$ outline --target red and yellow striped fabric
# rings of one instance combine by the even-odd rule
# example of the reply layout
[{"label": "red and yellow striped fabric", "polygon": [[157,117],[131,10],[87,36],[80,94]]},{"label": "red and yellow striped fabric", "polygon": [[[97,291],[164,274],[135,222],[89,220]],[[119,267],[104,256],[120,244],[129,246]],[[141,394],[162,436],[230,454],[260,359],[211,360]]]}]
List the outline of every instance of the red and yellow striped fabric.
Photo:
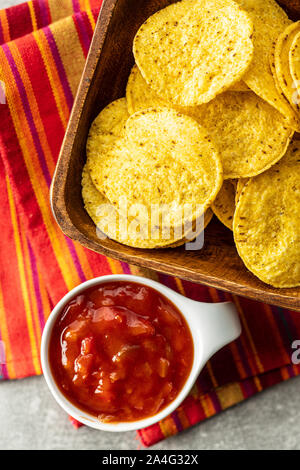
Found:
[{"label": "red and yellow striped fabric", "polygon": [[[292,342],[300,337],[300,318],[299,314],[229,295],[216,290],[136,268],[88,251],[65,237],[54,222],[49,203],[49,189],[57,158],[101,3],[101,0],[33,0],[26,3],[0,12],[0,88],[5,91],[6,103],[0,104],[1,127],[0,132],[0,182],[1,186],[0,227],[2,237],[0,246],[0,371],[3,379],[14,379],[41,373],[39,354],[41,334],[45,321],[53,306],[67,291],[86,279],[109,273],[139,273],[152,277],[195,300],[217,302],[232,299],[237,305],[244,328],[242,337],[219,353],[207,365],[189,397],[177,411],[160,423],[139,432],[142,442],[148,446],[168,436],[173,435],[275,384],[300,374],[300,366],[291,364]],[[0,93],[0,102],[4,101],[4,93]]]}]

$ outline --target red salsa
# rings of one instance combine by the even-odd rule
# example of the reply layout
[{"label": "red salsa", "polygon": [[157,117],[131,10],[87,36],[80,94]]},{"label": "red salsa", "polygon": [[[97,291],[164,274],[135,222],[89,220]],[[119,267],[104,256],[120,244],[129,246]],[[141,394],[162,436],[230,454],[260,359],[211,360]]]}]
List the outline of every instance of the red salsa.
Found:
[{"label": "red salsa", "polygon": [[155,415],[175,399],[183,387],[191,371],[194,353],[192,337],[188,325],[179,310],[165,297],[153,289],[136,283],[126,282],[112,282],[88,289],[68,303],[54,325],[50,341],[49,356],[52,373],[60,390],[74,405],[106,422],[126,422],[138,420]]}]

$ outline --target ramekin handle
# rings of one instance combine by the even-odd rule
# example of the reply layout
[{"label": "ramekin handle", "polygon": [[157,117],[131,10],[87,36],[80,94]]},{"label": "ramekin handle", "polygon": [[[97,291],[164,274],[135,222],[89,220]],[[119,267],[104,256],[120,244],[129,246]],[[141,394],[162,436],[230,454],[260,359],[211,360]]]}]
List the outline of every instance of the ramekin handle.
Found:
[{"label": "ramekin handle", "polygon": [[241,324],[237,310],[235,306],[232,302],[220,303],[203,303],[189,300],[189,312],[190,322],[197,331],[197,335],[200,341],[202,347],[203,357],[205,361],[209,360],[215,353],[226,345],[235,340],[240,336],[242,329]]}]

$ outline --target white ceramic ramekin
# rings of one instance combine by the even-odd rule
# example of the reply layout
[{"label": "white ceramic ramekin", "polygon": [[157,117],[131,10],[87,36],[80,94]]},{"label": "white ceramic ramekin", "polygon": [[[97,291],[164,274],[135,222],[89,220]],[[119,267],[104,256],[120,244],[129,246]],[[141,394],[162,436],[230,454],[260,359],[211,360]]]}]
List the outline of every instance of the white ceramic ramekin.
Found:
[{"label": "white ceramic ramekin", "polygon": [[[120,432],[140,429],[152,425],[172,413],[182,402],[190,392],[198,376],[208,360],[220,349],[240,336],[241,332],[241,324],[234,304],[230,302],[212,304],[196,302],[181,295],[161,284],[147,278],[129,275],[110,275],[93,279],[81,284],[68,293],[56,306],[52,312],[47,322],[42,336],[41,353],[41,358],[43,373],[49,388],[59,405],[70,415],[82,423],[93,428],[100,430],[114,432]],[[60,391],[52,375],[49,363],[49,342],[54,324],[57,318],[61,313],[66,304],[73,298],[88,288],[113,281],[125,281],[134,282],[151,287],[162,294],[174,304],[179,309],[186,320],[191,332],[194,344],[194,360],[191,372],[183,388],[175,400],[157,414],[148,418],[133,422],[104,423],[73,405]]]}]

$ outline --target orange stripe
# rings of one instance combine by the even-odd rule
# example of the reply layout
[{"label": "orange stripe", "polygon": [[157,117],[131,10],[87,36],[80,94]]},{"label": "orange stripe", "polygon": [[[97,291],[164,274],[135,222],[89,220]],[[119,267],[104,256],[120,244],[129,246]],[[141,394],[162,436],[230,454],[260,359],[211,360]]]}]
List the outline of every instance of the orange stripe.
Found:
[{"label": "orange stripe", "polygon": [[218,387],[218,383],[216,379],[215,374],[214,374],[212,365],[211,361],[208,361],[206,365],[210,377],[214,388],[216,388]]},{"label": "orange stripe", "polygon": [[32,30],[34,31],[38,29],[37,24],[36,16],[35,14],[34,7],[32,1],[33,0],[30,0],[27,4],[29,8],[30,14],[32,25]]},{"label": "orange stripe", "polygon": [[181,294],[184,296],[186,296],[184,288],[182,282],[179,278],[174,278],[175,280],[176,285],[179,292]]},{"label": "orange stripe", "polygon": [[209,287],[208,288],[210,296],[214,303],[219,303],[220,301],[220,299],[218,293],[215,288]]},{"label": "orange stripe", "polygon": [[67,287],[69,289],[80,283],[80,279],[73,266],[73,262],[65,240],[61,232],[57,227],[50,212],[49,205],[49,198],[48,189],[44,179],[38,176],[42,174],[29,126],[25,118],[21,119],[24,115],[24,111],[20,95],[17,92],[14,85],[14,79],[2,49],[0,49],[0,61],[5,64],[5,74],[10,79],[6,81],[7,93],[7,97],[11,110],[11,114],[20,145],[23,153],[24,159],[33,189],[42,214],[43,221],[47,230],[55,255]]},{"label": "orange stripe", "polygon": [[[75,270],[71,268],[73,260],[64,237],[61,232],[57,227],[53,219],[49,209],[49,191],[46,183],[43,178],[38,177],[42,174],[37,154],[36,165],[29,174],[32,184],[36,188],[35,193],[37,198],[42,188],[45,195],[42,200],[38,201],[42,213],[44,210],[44,216],[48,223],[45,222],[50,239],[51,238],[53,249],[57,248],[57,259],[63,273],[70,279],[68,286],[70,289],[80,282],[79,276],[75,274]],[[54,172],[55,164],[47,139],[44,127],[38,109],[31,83],[23,64],[22,59],[17,48],[11,48],[11,52],[15,61],[27,94],[35,124],[38,131],[45,158],[47,162],[52,161],[49,168],[50,174]],[[63,251],[60,251],[57,239],[59,239],[60,243],[64,246]],[[33,140],[31,141],[28,148],[29,149],[35,148]],[[30,155],[30,159],[26,161],[31,165],[35,163]],[[64,259],[69,257],[68,264],[68,266]],[[22,105],[23,114],[25,113]],[[32,102],[34,105],[32,109]],[[27,165],[28,172],[29,170]]]},{"label": "orange stripe", "polygon": [[161,430],[164,436],[167,437],[177,434],[178,430],[176,425],[172,417],[170,416],[169,416],[163,420],[159,423]]},{"label": "orange stripe", "polygon": [[209,395],[207,394],[203,396],[198,397],[206,417],[208,418],[216,414],[216,410],[212,401]]},{"label": "orange stripe", "polygon": [[188,418],[182,406],[177,409],[177,414],[183,428],[184,429],[186,429],[190,427],[190,423]]},{"label": "orange stripe", "polygon": [[254,382],[256,386],[258,391],[261,392],[263,389],[259,376],[254,376]]},{"label": "orange stripe", "polygon": [[199,388],[197,382],[196,382],[191,390],[190,394],[194,399],[198,399],[200,393]]},{"label": "orange stripe", "polygon": [[241,379],[243,379],[247,378],[247,375],[240,356],[237,346],[235,342],[234,342],[230,344],[230,346],[231,352],[233,356],[233,359],[239,373]]},{"label": "orange stripe", "polygon": [[73,96],[75,97],[85,63],[85,58],[75,23],[73,17],[68,17],[62,21],[51,24],[50,29],[54,38],[67,78]]},{"label": "orange stripe", "polygon": [[94,16],[93,16],[89,0],[85,0],[84,3],[84,8],[87,13],[87,15],[89,19],[91,26],[94,31],[95,27],[95,23]]},{"label": "orange stripe", "polygon": [[7,325],[6,319],[5,310],[3,299],[3,295],[1,285],[0,283],[0,318],[1,328],[2,342],[3,340],[5,346],[6,366],[9,378],[11,379],[15,379],[16,378],[16,374],[14,365],[13,358],[10,341]]},{"label": "orange stripe", "polygon": [[82,270],[86,279],[90,279],[94,277],[94,273],[88,259],[86,250],[81,247],[78,243],[74,243],[74,248],[78,257]]},{"label": "orange stripe", "polygon": [[120,262],[116,260],[110,259],[112,258],[107,258],[108,263],[113,274],[123,274],[124,272],[123,270]]},{"label": "orange stripe", "polygon": [[40,291],[42,303],[43,308],[44,320],[48,320],[47,319],[51,312],[51,306],[49,301],[49,297],[45,286],[44,281],[42,276],[38,264],[37,267],[37,271],[40,289]]},{"label": "orange stripe", "polygon": [[34,284],[32,276],[32,269],[29,254],[27,242],[25,235],[25,230],[19,226],[19,230],[21,235],[22,246],[23,246],[24,263],[26,270],[26,276],[31,306],[33,324],[33,328],[35,335],[35,342],[37,345],[38,350],[40,350],[41,340],[41,335],[42,333],[40,324],[39,319],[37,301]]},{"label": "orange stripe", "polygon": [[37,345],[33,327],[32,316],[28,291],[26,280],[25,267],[22,253],[21,242],[17,220],[16,210],[13,199],[12,193],[9,182],[7,176],[6,178],[7,190],[11,216],[12,225],[13,227],[15,244],[20,278],[20,285],[24,302],[24,307],[26,316],[29,338],[31,346],[33,363],[36,374],[40,374],[41,372],[39,361],[38,359],[39,355],[39,349]]},{"label": "orange stripe", "polygon": [[[39,138],[48,168],[49,172],[51,175],[54,173],[56,165],[47,139],[42,119],[40,114],[39,109],[32,86],[31,82],[26,70],[20,53],[18,49],[16,44],[13,42],[9,44],[9,48],[19,73],[27,95],[29,104],[33,119]],[[23,111],[24,119],[26,114]],[[15,86],[15,91],[17,88]]]},{"label": "orange stripe", "polygon": [[43,31],[34,32],[33,34],[41,54],[49,80],[50,85],[56,104],[59,116],[65,129],[69,119],[69,110],[68,106],[58,73],[57,69],[50,47]]},{"label": "orange stripe", "polygon": [[5,9],[1,9],[3,10],[0,10],[0,22],[2,26],[3,38],[5,43],[9,42],[11,40],[10,35],[9,23],[8,21],[7,14]]},{"label": "orange stripe", "polygon": [[288,370],[284,367],[283,366],[280,370],[282,378],[284,379],[282,380],[286,380],[290,379],[290,376]]},{"label": "orange stripe", "polygon": [[245,352],[246,358],[247,356],[247,360],[249,367],[250,367],[252,376],[256,375],[261,372],[259,371],[256,363],[255,362],[255,356],[253,359],[253,354],[250,352],[248,347],[244,336],[242,335],[240,338],[241,344],[242,342],[242,347]]}]

